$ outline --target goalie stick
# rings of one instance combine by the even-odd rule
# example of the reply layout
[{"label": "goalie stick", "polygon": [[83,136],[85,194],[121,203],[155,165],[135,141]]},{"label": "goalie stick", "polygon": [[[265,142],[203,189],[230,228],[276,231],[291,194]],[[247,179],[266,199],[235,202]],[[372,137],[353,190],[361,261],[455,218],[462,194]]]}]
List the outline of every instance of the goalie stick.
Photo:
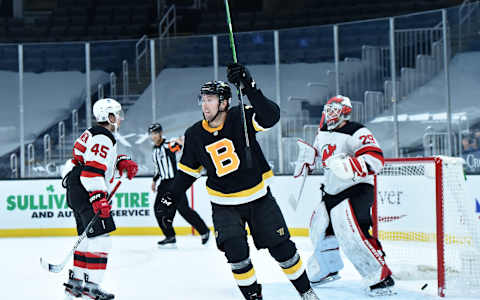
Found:
[{"label": "goalie stick", "polygon": [[296,200],[293,194],[290,194],[288,201],[294,210],[295,212],[300,201],[303,191],[306,179],[308,175],[308,170],[305,170],[304,172],[302,181],[300,189]]},{"label": "goalie stick", "polygon": [[[61,272],[67,263],[69,259],[73,254],[80,244],[86,237],[88,232],[95,222],[99,219],[100,212],[99,210],[88,224],[83,232],[75,243],[73,247],[60,264],[53,264],[49,263],[44,259],[40,256],[40,263],[43,268],[50,272],[57,273]],[[122,182],[119,180],[112,191],[109,195],[107,199],[110,205],[111,199],[119,187]]]}]

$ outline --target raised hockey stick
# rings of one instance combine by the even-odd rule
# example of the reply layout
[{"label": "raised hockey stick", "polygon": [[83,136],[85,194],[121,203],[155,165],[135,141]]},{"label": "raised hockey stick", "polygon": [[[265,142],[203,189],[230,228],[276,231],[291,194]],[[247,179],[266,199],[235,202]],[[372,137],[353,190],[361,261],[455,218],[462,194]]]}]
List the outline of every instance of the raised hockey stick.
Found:
[{"label": "raised hockey stick", "polygon": [[[246,145],[245,150],[245,154],[246,164],[247,168],[252,168],[252,156],[248,134],[244,105],[243,98],[240,85],[236,85],[238,99],[240,103],[241,115],[242,122]],[[232,54],[234,63],[237,63],[237,58],[235,45],[232,26],[228,1],[229,0],[225,0],[225,7],[226,11],[227,23],[229,29],[229,33],[230,47],[232,50]]]},{"label": "raised hockey stick", "polygon": [[303,191],[306,179],[308,175],[308,169],[304,171],[303,178],[301,185],[297,198],[296,200],[294,194],[290,194],[288,201],[294,210],[295,212],[297,208],[301,198]]},{"label": "raised hockey stick", "polygon": [[[83,240],[87,237],[87,233],[93,225],[99,218],[100,214],[100,211],[98,211],[86,227],[83,233],[81,234],[71,250],[66,256],[60,264],[53,264],[49,263],[44,259],[40,256],[40,263],[43,268],[50,272],[57,273],[61,272],[69,260],[69,259],[73,254]],[[108,196],[107,200],[111,203],[111,199],[119,187],[122,182],[119,180],[112,191]]]}]

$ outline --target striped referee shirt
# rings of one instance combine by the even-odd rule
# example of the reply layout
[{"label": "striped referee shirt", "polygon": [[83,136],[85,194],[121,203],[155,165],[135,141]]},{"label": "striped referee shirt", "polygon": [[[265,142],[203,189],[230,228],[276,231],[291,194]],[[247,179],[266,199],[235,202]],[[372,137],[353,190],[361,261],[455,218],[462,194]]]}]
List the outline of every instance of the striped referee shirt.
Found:
[{"label": "striped referee shirt", "polygon": [[173,179],[177,171],[177,162],[176,155],[181,149],[181,145],[173,141],[168,142],[164,139],[160,145],[155,145],[152,152],[152,157],[154,165],[155,171],[153,179],[155,182],[159,179],[162,180]]}]

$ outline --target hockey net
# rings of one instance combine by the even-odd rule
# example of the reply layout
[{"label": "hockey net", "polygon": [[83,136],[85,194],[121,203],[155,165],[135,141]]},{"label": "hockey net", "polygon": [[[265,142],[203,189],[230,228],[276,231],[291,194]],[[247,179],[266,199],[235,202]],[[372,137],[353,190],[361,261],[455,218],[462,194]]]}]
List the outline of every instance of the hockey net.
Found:
[{"label": "hockey net", "polygon": [[372,212],[374,221],[373,234],[379,238],[386,254],[386,260],[396,279],[435,280],[438,285],[438,295],[480,295],[480,220],[475,211],[475,200],[468,195],[463,168],[463,159],[447,157],[433,157],[429,158],[410,158],[386,159],[383,171],[375,177],[376,199]]}]

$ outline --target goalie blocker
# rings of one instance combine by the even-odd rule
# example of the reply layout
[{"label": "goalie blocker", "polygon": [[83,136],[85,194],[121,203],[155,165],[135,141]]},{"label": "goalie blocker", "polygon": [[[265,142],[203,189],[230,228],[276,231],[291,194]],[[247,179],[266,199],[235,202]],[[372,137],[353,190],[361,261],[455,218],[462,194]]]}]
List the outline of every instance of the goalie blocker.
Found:
[{"label": "goalie blocker", "polygon": [[315,248],[314,253],[308,262],[307,269],[310,280],[315,283],[327,282],[338,278],[338,272],[344,267],[339,252],[340,247],[368,284],[370,295],[389,294],[393,281],[390,270],[383,259],[384,255],[382,248],[378,240],[370,235],[369,230],[372,225],[371,213],[370,209],[374,201],[373,175],[381,171],[384,161],[382,151],[371,132],[361,124],[349,121],[352,110],[350,99],[341,95],[331,98],[324,107],[320,127],[313,146],[313,151],[307,148],[299,151],[300,155],[297,165],[301,173],[306,169],[311,169],[315,166],[311,157],[312,152],[321,159],[322,165],[325,172],[325,179],[321,189],[321,201],[312,215],[310,225],[310,237]]}]

